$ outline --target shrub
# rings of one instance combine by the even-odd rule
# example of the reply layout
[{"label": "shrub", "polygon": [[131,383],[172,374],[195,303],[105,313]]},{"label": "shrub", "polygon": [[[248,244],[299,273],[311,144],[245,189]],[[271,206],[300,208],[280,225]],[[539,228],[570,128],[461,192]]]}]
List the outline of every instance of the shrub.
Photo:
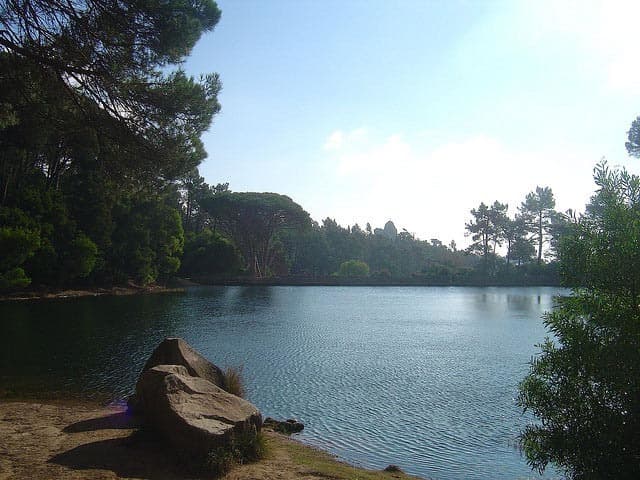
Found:
[{"label": "shrub", "polygon": [[208,453],[204,461],[203,469],[205,473],[217,476],[221,476],[227,473],[236,465],[256,461],[264,457],[266,453],[266,441],[264,435],[260,432],[256,432],[255,427],[252,428],[237,435],[233,438],[230,446],[218,448],[213,450]]},{"label": "shrub", "polygon": [[358,260],[348,260],[341,264],[337,273],[338,276],[351,277],[364,277],[368,276],[370,271],[369,267],[365,262]]}]

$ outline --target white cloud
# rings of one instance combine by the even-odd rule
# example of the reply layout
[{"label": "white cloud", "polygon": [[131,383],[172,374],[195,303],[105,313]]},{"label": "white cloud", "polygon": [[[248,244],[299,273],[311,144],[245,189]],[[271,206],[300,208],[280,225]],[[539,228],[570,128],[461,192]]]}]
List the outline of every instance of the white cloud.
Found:
[{"label": "white cloud", "polygon": [[406,165],[411,163],[414,159],[414,155],[409,145],[403,141],[401,135],[391,135],[379,144],[372,144],[368,142],[362,142],[362,138],[344,145],[338,157],[338,164],[337,173],[343,176],[353,174],[359,174],[364,171],[384,175],[382,176],[394,175]]},{"label": "white cloud", "polygon": [[326,140],[324,145],[324,149],[330,151],[337,151],[342,149],[346,145],[352,145],[367,138],[368,131],[364,128],[357,128],[357,129],[347,132],[340,130],[336,130],[331,133]]},{"label": "white cloud", "polygon": [[328,152],[326,161],[333,166],[338,176],[330,190],[344,193],[323,200],[323,210],[343,224],[371,222],[375,226],[382,226],[387,219],[392,219],[398,228],[406,228],[423,239],[438,238],[447,243],[453,238],[460,246],[468,243],[464,236],[464,225],[469,219],[469,210],[483,201],[487,203],[497,200],[508,203],[512,215],[527,193],[537,186],[549,186],[554,190],[559,211],[571,208],[581,210],[592,191],[591,170],[598,159],[566,146],[547,147],[544,151],[526,152],[510,147],[499,140],[485,135],[473,135],[426,149],[415,147],[421,142],[401,134],[394,134],[376,138],[349,140],[349,135],[345,135],[339,151]]}]

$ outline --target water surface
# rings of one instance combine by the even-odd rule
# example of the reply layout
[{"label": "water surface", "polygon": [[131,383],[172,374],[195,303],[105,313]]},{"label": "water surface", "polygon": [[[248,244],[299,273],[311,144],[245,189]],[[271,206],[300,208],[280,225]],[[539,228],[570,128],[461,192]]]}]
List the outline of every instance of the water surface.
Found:
[{"label": "water surface", "polygon": [[526,422],[514,402],[518,385],[538,344],[546,335],[540,315],[553,307],[553,297],[565,291],[551,288],[386,287],[196,287],[184,294],[91,298],[0,304],[0,389],[22,392],[77,392],[84,396],[125,397],[131,390],[145,360],[156,345],[167,336],[181,336],[219,366],[242,365],[249,398],[268,416],[299,418],[306,426],[301,439],[326,449],[353,463],[379,469],[393,462],[409,472],[436,480],[540,478],[531,472],[515,445],[517,434]]}]

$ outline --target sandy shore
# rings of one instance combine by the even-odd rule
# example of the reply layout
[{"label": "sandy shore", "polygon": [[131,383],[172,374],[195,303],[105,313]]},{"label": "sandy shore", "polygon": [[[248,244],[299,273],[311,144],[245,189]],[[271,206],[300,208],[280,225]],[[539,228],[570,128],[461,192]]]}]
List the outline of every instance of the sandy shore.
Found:
[{"label": "sandy shore", "polygon": [[[93,404],[77,402],[36,403],[30,402],[0,402],[0,480],[63,479],[137,479],[182,480],[193,477],[185,476],[171,454],[156,440],[140,431],[134,419],[125,412],[123,407],[112,406],[104,407]],[[341,479],[380,480],[384,479],[413,478],[403,474],[373,471],[356,468],[338,461],[327,454],[272,432],[266,432],[268,453],[264,459],[254,463],[235,467],[224,479],[233,480],[282,480],[303,479],[312,480]]]}]

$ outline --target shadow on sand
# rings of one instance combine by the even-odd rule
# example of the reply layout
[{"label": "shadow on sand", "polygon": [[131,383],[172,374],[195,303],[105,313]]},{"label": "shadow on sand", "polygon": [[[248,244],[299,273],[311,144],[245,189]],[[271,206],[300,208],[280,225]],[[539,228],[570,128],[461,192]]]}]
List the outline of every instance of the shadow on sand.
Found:
[{"label": "shadow on sand", "polygon": [[[175,461],[175,456],[157,439],[151,434],[144,431],[136,430],[128,437],[106,439],[80,445],[50,458],[48,462],[70,468],[74,470],[84,470],[101,469],[113,471],[118,477],[163,480],[183,480],[191,477],[185,476]],[[87,420],[74,423],[64,428],[65,433],[74,433],[105,429],[129,429],[137,427],[136,421],[124,412],[94,419]]]},{"label": "shadow on sand", "polygon": [[66,426],[63,430],[66,433],[73,433],[84,432],[108,429],[130,429],[140,427],[140,420],[127,412],[119,412],[110,415],[81,421]]}]

